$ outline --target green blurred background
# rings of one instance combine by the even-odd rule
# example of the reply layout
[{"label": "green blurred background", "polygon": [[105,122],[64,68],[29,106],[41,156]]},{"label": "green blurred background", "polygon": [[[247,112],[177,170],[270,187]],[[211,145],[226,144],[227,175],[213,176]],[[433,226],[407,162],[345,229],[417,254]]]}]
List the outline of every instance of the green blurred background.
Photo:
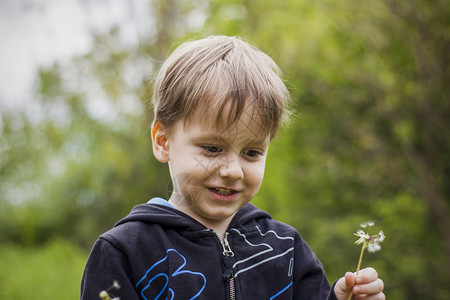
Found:
[{"label": "green blurred background", "polygon": [[387,236],[380,252],[365,255],[363,266],[374,266],[385,282],[387,299],[450,299],[450,131],[450,4],[440,1],[268,0],[142,0],[141,5],[147,5],[152,27],[140,32],[136,43],[121,43],[123,28],[119,25],[111,27],[106,33],[92,32],[94,45],[89,53],[75,57],[69,62],[39,69],[30,102],[20,109],[2,108],[0,117],[0,299],[78,299],[81,276],[90,248],[98,235],[110,228],[134,206],[156,196],[167,197],[170,184],[167,166],[157,162],[152,155],[149,128],[153,114],[148,108],[153,73],[176,45],[186,40],[214,34],[237,35],[254,43],[278,63],[294,100],[295,121],[281,132],[271,146],[263,185],[254,203],[271,213],[273,217],[295,226],[323,263],[332,283],[347,271],[355,270],[360,248],[352,244],[356,239],[352,234],[362,222],[372,220]]}]

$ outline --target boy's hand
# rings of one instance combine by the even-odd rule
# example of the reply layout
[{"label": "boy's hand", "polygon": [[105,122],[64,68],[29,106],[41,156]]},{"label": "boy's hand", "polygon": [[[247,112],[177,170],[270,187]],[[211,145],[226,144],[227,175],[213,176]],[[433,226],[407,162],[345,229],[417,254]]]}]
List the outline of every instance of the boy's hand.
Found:
[{"label": "boy's hand", "polygon": [[359,299],[384,300],[385,296],[383,292],[384,285],[382,280],[378,278],[378,275],[375,269],[371,268],[366,268],[359,271],[357,279],[356,277],[356,273],[347,272],[344,277],[340,278],[337,282],[334,289],[335,294],[338,300],[348,300],[351,293],[354,295],[351,299]]}]

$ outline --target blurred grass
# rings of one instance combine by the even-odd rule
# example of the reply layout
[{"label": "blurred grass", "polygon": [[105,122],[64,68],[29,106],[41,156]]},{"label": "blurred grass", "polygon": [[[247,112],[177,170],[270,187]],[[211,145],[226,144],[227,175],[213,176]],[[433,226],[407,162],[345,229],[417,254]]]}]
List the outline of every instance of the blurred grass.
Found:
[{"label": "blurred grass", "polygon": [[88,254],[86,251],[66,240],[61,239],[57,239],[42,246],[24,247],[11,244],[0,245],[0,299],[18,300],[29,299],[79,299],[80,291],[80,283],[83,270]]}]

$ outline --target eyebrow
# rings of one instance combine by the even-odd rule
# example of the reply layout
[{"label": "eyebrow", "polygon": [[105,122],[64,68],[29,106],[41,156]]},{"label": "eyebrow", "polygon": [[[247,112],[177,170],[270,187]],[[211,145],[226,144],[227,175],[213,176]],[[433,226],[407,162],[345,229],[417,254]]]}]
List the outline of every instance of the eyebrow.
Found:
[{"label": "eyebrow", "polygon": [[[198,139],[211,140],[221,141],[222,142],[228,145],[229,143],[226,138],[223,138],[223,135],[215,133],[204,133],[199,136]],[[242,144],[250,145],[251,144],[256,144],[261,145],[268,146],[270,142],[270,137],[265,137],[267,138],[258,138],[247,140],[243,143]]]}]

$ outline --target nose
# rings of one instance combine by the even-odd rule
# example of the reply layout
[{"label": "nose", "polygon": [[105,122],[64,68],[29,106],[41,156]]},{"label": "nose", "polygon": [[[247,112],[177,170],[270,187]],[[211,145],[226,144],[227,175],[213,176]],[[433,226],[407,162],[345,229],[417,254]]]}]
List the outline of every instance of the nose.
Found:
[{"label": "nose", "polygon": [[240,162],[238,157],[232,156],[234,157],[228,156],[227,156],[225,160],[223,162],[219,170],[219,175],[222,177],[236,180],[245,178],[244,177],[244,173]]}]

